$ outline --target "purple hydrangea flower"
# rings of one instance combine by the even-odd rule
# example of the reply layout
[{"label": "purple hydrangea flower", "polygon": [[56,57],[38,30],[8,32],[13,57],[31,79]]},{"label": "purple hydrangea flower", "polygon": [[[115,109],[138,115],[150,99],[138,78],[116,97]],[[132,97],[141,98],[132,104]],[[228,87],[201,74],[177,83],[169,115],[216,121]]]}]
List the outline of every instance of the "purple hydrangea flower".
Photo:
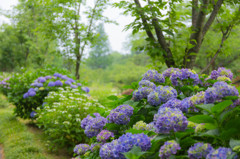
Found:
[{"label": "purple hydrangea flower", "polygon": [[33,118],[36,116],[37,112],[33,111],[30,113],[30,117]]},{"label": "purple hydrangea flower", "polygon": [[102,143],[93,143],[95,144],[91,144],[90,148],[91,152],[93,152],[100,149],[102,145]]},{"label": "purple hydrangea flower", "polygon": [[65,81],[66,86],[67,85],[71,85],[71,82],[67,80],[68,81]]},{"label": "purple hydrangea flower", "polygon": [[47,80],[52,78],[52,76],[45,76],[46,81]]},{"label": "purple hydrangea flower", "polygon": [[31,86],[39,87],[43,87],[43,83],[32,83]]},{"label": "purple hydrangea flower", "polygon": [[97,141],[100,142],[105,142],[111,138],[115,137],[113,136],[115,135],[111,132],[107,130],[102,130],[97,136]]},{"label": "purple hydrangea flower", "polygon": [[50,87],[54,87],[55,86],[55,82],[52,82],[52,81],[48,83],[49,88]]},{"label": "purple hydrangea flower", "polygon": [[214,150],[212,146],[210,144],[206,143],[195,143],[194,145],[189,148],[188,153],[188,157],[191,159],[199,159],[206,158],[206,157],[210,152]]},{"label": "purple hydrangea flower", "polygon": [[177,152],[177,151],[181,149],[180,145],[175,141],[174,140],[170,140],[170,141],[165,142],[163,146],[162,145],[159,151],[159,157],[162,159],[168,159],[171,155],[175,155]]},{"label": "purple hydrangea flower", "polygon": [[58,73],[54,73],[54,75],[53,76],[61,78],[62,76],[62,75]]},{"label": "purple hydrangea flower", "polygon": [[24,100],[26,98],[28,98],[28,92],[24,94],[23,96]]},{"label": "purple hydrangea flower", "polygon": [[71,85],[70,87],[74,89],[78,88],[78,86],[76,85]]},{"label": "purple hydrangea flower", "polygon": [[62,86],[63,84],[60,80],[56,80],[58,81],[55,81],[55,86]]},{"label": "purple hydrangea flower", "polygon": [[178,80],[182,81],[183,80],[192,79],[194,80],[193,84],[196,85],[200,83],[200,80],[198,75],[195,71],[188,69],[182,69],[178,71],[174,71],[171,75],[170,78],[172,83],[174,86],[178,86],[182,84],[178,82],[180,81]]},{"label": "purple hydrangea flower", "polygon": [[165,80],[164,76],[159,73],[155,70],[148,70],[143,76],[142,80],[147,80],[158,83],[164,83],[165,81]]},{"label": "purple hydrangea flower", "polygon": [[36,92],[34,91],[29,91],[28,94],[28,96],[35,96],[36,94]]},{"label": "purple hydrangea flower", "polygon": [[160,106],[158,113],[154,115],[154,120],[153,120],[155,128],[158,133],[168,134],[172,131],[176,132],[179,131],[184,131],[187,127],[188,123],[187,119],[184,115],[180,110],[175,108],[175,109],[170,108],[166,107],[161,108]]},{"label": "purple hydrangea flower", "polygon": [[117,140],[118,143],[114,146],[113,150],[113,154],[114,158],[121,159],[125,159],[124,155],[121,153],[124,153],[129,151],[134,147],[132,146],[136,146],[140,147],[142,151],[146,151],[150,149],[151,147],[151,142],[150,138],[146,135],[142,133],[140,134],[135,134],[127,133],[123,135]]},{"label": "purple hydrangea flower", "polygon": [[84,92],[89,93],[90,89],[87,87],[83,87],[81,88]]},{"label": "purple hydrangea flower", "polygon": [[167,86],[157,86],[155,90],[148,95],[148,100],[149,104],[154,105],[152,106],[157,106],[161,104],[162,103],[166,103],[168,100],[173,99],[177,97],[177,92],[173,87]]},{"label": "purple hydrangea flower", "polygon": [[95,113],[94,112],[95,118],[88,115],[87,117],[82,120],[81,125],[82,128],[85,129],[84,133],[90,138],[97,135],[103,128],[106,124],[107,123],[107,119],[101,116],[99,115],[101,114]]},{"label": "purple hydrangea flower", "polygon": [[142,87],[137,90],[133,92],[133,100],[135,101],[139,101],[143,99],[143,98],[147,98],[147,96],[154,90],[152,88],[146,87]]},{"label": "purple hydrangea flower", "polygon": [[38,82],[42,83],[46,82],[46,81],[45,77],[39,77],[38,80]]},{"label": "purple hydrangea flower", "polygon": [[99,154],[101,158],[102,159],[116,159],[114,158],[114,154],[113,150],[118,143],[118,140],[113,140],[113,141],[109,143],[105,143],[105,144],[101,146],[99,153]]},{"label": "purple hydrangea flower", "polygon": [[133,110],[134,110],[131,106],[127,105],[121,105],[111,111],[107,118],[108,118],[110,123],[112,122],[120,125],[124,125],[128,124],[130,120],[130,116],[133,114]]},{"label": "purple hydrangea flower", "polygon": [[233,77],[233,73],[231,72],[232,71],[223,67],[219,67],[217,71],[218,71],[220,77],[221,76],[225,76],[231,79],[232,81]]},{"label": "purple hydrangea flower", "polygon": [[156,88],[156,85],[154,83],[147,80],[143,80],[139,82],[139,87],[146,87],[154,89]]},{"label": "purple hydrangea flower", "polygon": [[214,80],[216,80],[219,75],[219,72],[215,70],[214,69],[211,73],[210,78]]},{"label": "purple hydrangea flower", "polygon": [[176,68],[170,68],[166,69],[163,73],[164,78],[165,77],[169,77],[175,72],[180,72],[180,69]]},{"label": "purple hydrangea flower", "polygon": [[188,107],[186,107],[182,105],[182,101],[175,98],[173,99],[171,99],[161,106],[161,108],[165,107],[172,108],[177,108],[181,110],[183,112],[187,112],[188,111]]},{"label": "purple hydrangea flower", "polygon": [[82,155],[86,153],[86,150],[87,152],[90,148],[88,144],[78,144],[80,145],[76,145],[74,148],[74,153],[80,155]]},{"label": "purple hydrangea flower", "polygon": [[77,86],[82,86],[82,84],[81,83],[77,83]]},{"label": "purple hydrangea flower", "polygon": [[[233,152],[232,151],[230,148],[220,147],[214,151],[212,151],[207,155],[206,159],[226,159],[230,156],[231,156]],[[237,159],[237,156],[233,157]]]},{"label": "purple hydrangea flower", "polygon": [[225,84],[225,82],[217,82],[212,86],[214,87],[209,87],[205,92],[205,102],[206,104],[211,103],[213,103],[217,101],[217,100],[221,100],[223,98],[227,96],[239,96],[239,93],[237,89],[233,86]]}]

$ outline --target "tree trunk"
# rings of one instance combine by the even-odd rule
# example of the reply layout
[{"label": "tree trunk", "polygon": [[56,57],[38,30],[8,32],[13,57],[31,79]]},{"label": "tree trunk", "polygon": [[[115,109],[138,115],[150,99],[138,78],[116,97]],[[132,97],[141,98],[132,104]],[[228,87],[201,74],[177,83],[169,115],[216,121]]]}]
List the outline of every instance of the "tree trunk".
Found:
[{"label": "tree trunk", "polygon": [[77,56],[76,57],[76,68],[75,72],[76,70],[75,75],[76,79],[78,79],[79,81],[80,77],[80,74],[79,73],[81,61],[81,56],[79,55]]}]

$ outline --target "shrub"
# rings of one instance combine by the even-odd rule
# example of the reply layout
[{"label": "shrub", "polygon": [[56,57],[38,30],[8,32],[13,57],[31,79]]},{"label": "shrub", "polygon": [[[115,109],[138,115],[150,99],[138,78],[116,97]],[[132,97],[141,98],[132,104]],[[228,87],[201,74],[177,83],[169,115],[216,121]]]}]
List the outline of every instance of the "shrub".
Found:
[{"label": "shrub", "polygon": [[[230,70],[222,68],[213,71],[210,76],[204,75],[198,75],[195,71],[188,69],[169,68],[161,74],[155,70],[150,70],[145,73],[137,88],[132,83],[132,88],[136,89],[132,95],[119,98],[116,96],[111,96],[113,108],[106,118],[93,122],[101,122],[100,130],[112,132],[114,137],[107,143],[97,140],[97,133],[91,136],[88,145],[102,145],[97,149],[93,150],[87,149],[76,157],[85,158],[95,158],[110,159],[125,158],[129,159],[136,158],[187,158],[188,155],[191,158],[214,158],[222,156],[224,159],[231,158],[237,158],[237,153],[240,153],[239,149],[240,145],[240,137],[239,133],[240,129],[239,117],[240,111],[240,102],[239,93],[240,89],[231,84],[232,74]],[[88,116],[84,121],[91,121],[93,117]],[[104,122],[107,118],[108,123]],[[90,122],[89,125],[95,125]],[[100,115],[106,116],[105,113]],[[92,126],[93,130],[96,127]]]},{"label": "shrub", "polygon": [[[16,106],[15,113],[16,115],[21,117],[24,118],[30,118],[30,115],[32,111],[43,104],[43,99],[47,96],[48,92],[53,91],[57,91],[58,86],[59,87],[63,87],[64,88],[70,84],[71,87],[74,88],[78,87],[76,82],[76,81],[63,74],[68,74],[67,71],[63,70],[54,69],[50,69],[46,68],[48,69],[40,69],[32,71],[21,70],[24,71],[20,74],[21,73],[16,73],[11,77],[9,81],[11,89],[8,91],[8,95],[10,102],[11,102]],[[81,91],[80,87],[79,90],[80,91]]]},{"label": "shrub", "polygon": [[63,88],[58,88],[58,91],[54,92],[49,92],[48,96],[45,97],[42,107],[36,110],[37,114],[36,122],[38,126],[44,130],[48,137],[51,142],[51,149],[65,146],[71,148],[76,144],[80,142],[86,142],[89,140],[84,133],[84,129],[80,128],[82,119],[87,116],[87,114],[97,111],[99,111],[104,108],[101,104],[87,95],[79,92],[78,89],[72,89],[68,86],[65,91]]}]

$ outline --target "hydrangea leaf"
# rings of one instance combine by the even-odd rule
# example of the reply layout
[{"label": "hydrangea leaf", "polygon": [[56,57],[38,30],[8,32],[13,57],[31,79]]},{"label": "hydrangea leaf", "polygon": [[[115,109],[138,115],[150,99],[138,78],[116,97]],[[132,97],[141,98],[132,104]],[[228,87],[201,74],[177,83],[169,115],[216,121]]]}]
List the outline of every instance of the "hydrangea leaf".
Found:
[{"label": "hydrangea leaf", "polygon": [[211,108],[211,111],[218,114],[220,113],[226,108],[232,104],[234,103],[230,100],[225,100],[227,101],[224,101],[220,103],[217,104]]},{"label": "hydrangea leaf", "polygon": [[210,113],[211,112],[211,108],[215,105],[213,104],[202,104],[200,105],[196,105],[196,107],[204,110]]},{"label": "hydrangea leaf", "polygon": [[234,147],[239,146],[240,146],[240,140],[230,139],[229,144],[232,149],[234,149]]},{"label": "hydrangea leaf", "polygon": [[194,122],[195,123],[215,123],[215,120],[211,117],[208,115],[196,115],[191,117],[187,120]]},{"label": "hydrangea leaf", "polygon": [[123,153],[126,158],[129,159],[138,159],[144,154],[148,152],[142,152],[140,147],[136,146],[133,146],[133,147],[129,152]]}]

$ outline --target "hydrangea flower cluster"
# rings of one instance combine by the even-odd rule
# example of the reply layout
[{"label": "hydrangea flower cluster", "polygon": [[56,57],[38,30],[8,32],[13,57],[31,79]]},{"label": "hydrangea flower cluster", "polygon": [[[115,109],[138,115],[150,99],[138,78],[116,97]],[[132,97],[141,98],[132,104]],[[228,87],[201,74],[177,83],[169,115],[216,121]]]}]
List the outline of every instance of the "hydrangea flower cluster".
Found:
[{"label": "hydrangea flower cluster", "polygon": [[150,105],[157,106],[161,104],[162,103],[164,103],[171,99],[173,99],[177,97],[177,92],[173,87],[167,86],[157,86],[155,90],[148,95],[148,102]]},{"label": "hydrangea flower cluster", "polygon": [[94,113],[95,117],[95,118],[89,115],[85,118],[82,120],[81,125],[82,128],[85,129],[84,133],[90,138],[96,136],[103,128],[106,124],[107,123],[107,119],[103,117],[98,113]]},{"label": "hydrangea flower cluster", "polygon": [[155,70],[148,70],[143,76],[142,80],[147,80],[158,83],[164,83],[165,81],[165,80],[164,76],[159,73]]},{"label": "hydrangea flower cluster", "polygon": [[218,81],[231,82],[231,79],[225,76],[219,76],[217,79]]},{"label": "hydrangea flower cluster", "polygon": [[209,87],[205,92],[205,97],[204,95],[205,101],[206,104],[211,103],[213,103],[217,101],[217,100],[221,100],[223,97],[230,96],[239,96],[239,93],[237,89],[233,86],[228,85],[226,82],[217,82],[212,86],[214,87]]},{"label": "hydrangea flower cluster", "polygon": [[152,88],[146,87],[143,87],[139,88],[140,89],[134,91],[133,94],[133,98],[135,101],[139,101],[143,99],[143,98],[147,98],[147,96],[154,90]]},{"label": "hydrangea flower cluster", "polygon": [[199,112],[199,111],[195,106],[195,105],[200,104],[204,104],[205,102],[205,92],[201,91],[202,92],[198,92],[197,94],[190,97],[188,97],[182,100],[182,102],[181,102],[185,109],[186,110],[188,109],[189,112]]},{"label": "hydrangea flower cluster", "polygon": [[107,130],[102,130],[97,136],[97,141],[100,142],[105,142],[111,138],[115,137],[113,136],[115,135],[111,132]]},{"label": "hydrangea flower cluster", "polygon": [[210,152],[214,150],[212,146],[210,144],[206,143],[195,143],[194,145],[189,148],[188,153],[188,157],[191,159],[199,159],[206,158],[206,157]]},{"label": "hydrangea flower cluster", "polygon": [[91,152],[93,152],[100,149],[102,145],[102,143],[93,143],[95,144],[91,144],[90,148]]},{"label": "hydrangea flower cluster", "polygon": [[142,133],[140,134],[135,134],[127,133],[118,138],[118,144],[114,147],[113,151],[114,157],[119,159],[123,159],[125,158],[123,154],[122,153],[130,151],[134,145],[140,147],[142,151],[146,151],[150,149],[151,147],[151,142],[150,138],[146,135]]},{"label": "hydrangea flower cluster", "polygon": [[133,124],[133,129],[142,130],[148,130],[148,125],[147,127],[148,124],[142,121],[138,121],[134,126]]},{"label": "hydrangea flower cluster", "polygon": [[159,151],[159,157],[162,159],[167,159],[172,155],[176,154],[178,150],[182,149],[181,148],[179,144],[175,141],[174,140],[170,140],[170,141],[165,142],[163,146],[162,145]]},{"label": "hydrangea flower cluster", "polygon": [[175,108],[179,109],[183,112],[187,112],[188,111],[188,107],[186,107],[186,106],[182,104],[182,101],[175,98],[173,99],[171,99],[162,105],[161,104],[161,108],[166,107],[171,108]]},{"label": "hydrangea flower cluster", "polygon": [[166,69],[163,73],[163,76],[166,77],[170,77],[173,73],[178,72],[180,72],[180,69],[178,68],[170,68]]},{"label": "hydrangea flower cluster", "polygon": [[37,115],[37,112],[33,111],[30,113],[30,117],[33,118]]},{"label": "hydrangea flower cluster", "polygon": [[231,81],[233,77],[233,73],[231,72],[232,71],[223,67],[219,67],[218,70],[213,70],[211,73],[210,78],[215,80],[219,79],[217,78],[221,76],[225,76],[225,77],[230,79],[230,81]]},{"label": "hydrangea flower cluster", "polygon": [[24,99],[29,97],[37,95],[36,94],[36,90],[34,88],[30,88],[27,93],[26,92],[23,96]]},{"label": "hydrangea flower cluster", "polygon": [[[230,156],[231,156],[233,152],[232,151],[230,148],[220,147],[214,151],[212,151],[207,155],[206,159],[226,159]],[[236,159],[238,158],[237,155],[233,158]]]},{"label": "hydrangea flower cluster", "polygon": [[121,125],[121,124],[124,125],[128,124],[130,120],[130,117],[133,113],[133,109],[134,111],[133,107],[132,107],[128,105],[121,105],[116,108],[112,110],[111,111],[107,118],[108,118],[110,123],[115,123]]},{"label": "hydrangea flower cluster", "polygon": [[170,77],[171,81],[174,86],[178,86],[182,84],[177,80],[182,80],[180,81],[184,80],[191,79],[193,80],[193,84],[196,85],[200,83],[200,80],[198,75],[195,71],[188,69],[181,69],[178,71],[174,71],[172,72]]},{"label": "hydrangea flower cluster", "polygon": [[0,82],[0,87],[6,88],[10,89],[9,85],[10,85],[7,81],[11,78],[8,78],[10,77],[6,78],[1,81]]},{"label": "hydrangea flower cluster", "polygon": [[157,114],[154,115],[154,125],[158,133],[168,134],[172,131],[176,132],[179,131],[183,131],[187,128],[188,124],[187,118],[184,115],[179,109],[174,108],[174,109],[166,107],[161,108],[161,106]]},{"label": "hydrangea flower cluster", "polygon": [[[82,85],[79,83],[75,83],[76,81],[70,78],[65,75],[59,74],[60,73],[56,73],[52,76],[50,76],[40,77],[34,81],[35,82],[31,84],[31,86],[36,87],[44,87],[44,83],[48,83],[45,85],[48,87],[60,87],[64,85],[64,84],[69,86],[74,89],[79,88],[77,87]],[[34,96],[36,95],[36,91],[35,90],[35,95],[32,91],[31,94],[29,92],[25,93],[23,97],[26,98],[28,98],[30,96]],[[89,88],[87,87],[82,87],[81,89],[87,93],[89,92]],[[53,81],[46,82],[51,79]],[[66,81],[63,81],[64,80]]]},{"label": "hydrangea flower cluster", "polygon": [[80,155],[82,155],[86,153],[86,150],[87,152],[90,148],[88,144],[78,144],[80,145],[76,145],[74,148],[74,153]]},{"label": "hydrangea flower cluster", "polygon": [[99,154],[101,158],[102,159],[114,159],[114,154],[113,150],[118,143],[118,140],[113,140],[113,141],[109,143],[105,143],[105,144],[101,146],[99,153]]}]

